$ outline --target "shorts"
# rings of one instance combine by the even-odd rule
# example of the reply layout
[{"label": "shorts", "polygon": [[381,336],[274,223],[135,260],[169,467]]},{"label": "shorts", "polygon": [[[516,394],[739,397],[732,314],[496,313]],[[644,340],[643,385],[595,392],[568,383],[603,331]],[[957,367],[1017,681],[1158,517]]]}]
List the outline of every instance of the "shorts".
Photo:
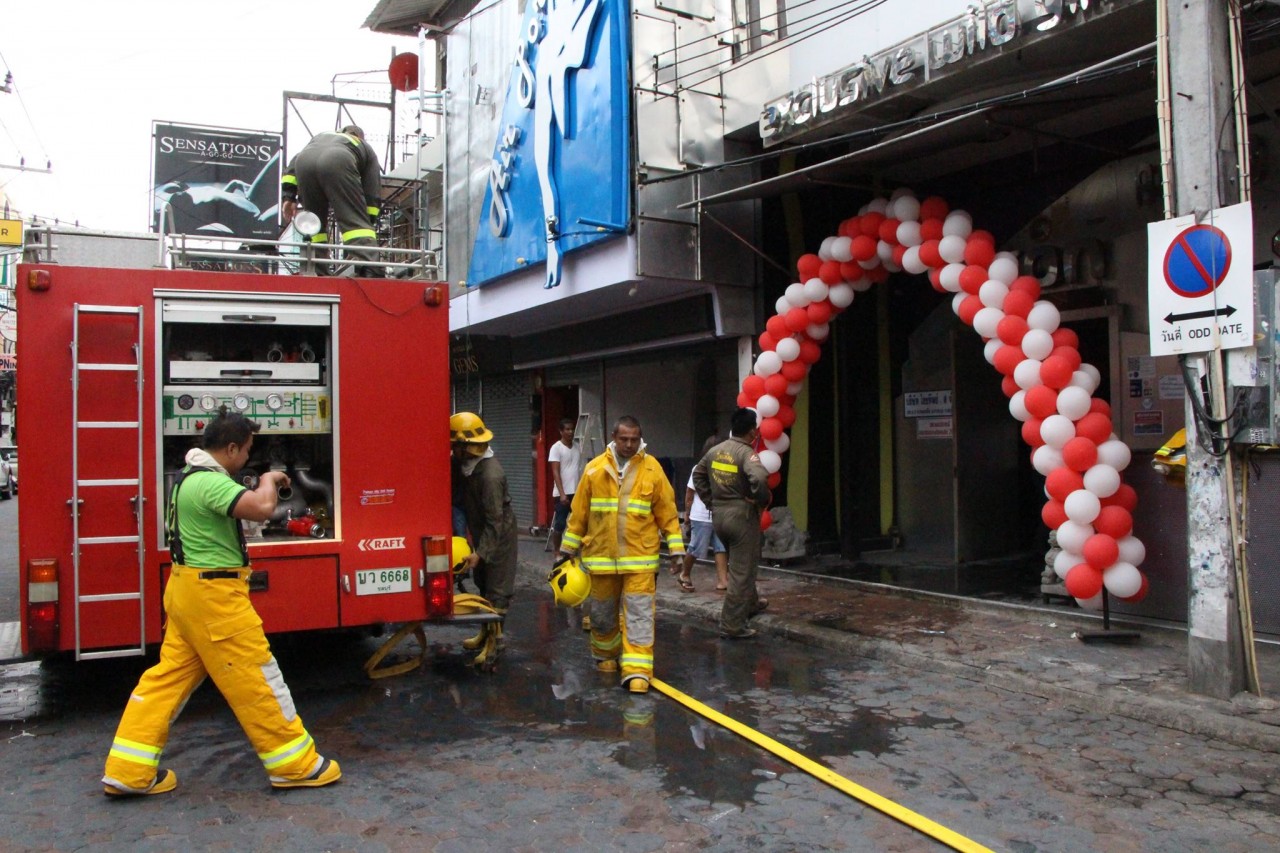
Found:
[{"label": "shorts", "polygon": [[706,559],[709,545],[716,554],[723,553],[727,550],[719,538],[715,533],[712,522],[692,521],[690,541],[688,545],[688,552],[698,559]]},{"label": "shorts", "polygon": [[555,499],[555,506],[553,520],[553,529],[562,534],[566,528],[571,509],[572,495],[569,494],[570,504],[562,504],[557,496]]}]

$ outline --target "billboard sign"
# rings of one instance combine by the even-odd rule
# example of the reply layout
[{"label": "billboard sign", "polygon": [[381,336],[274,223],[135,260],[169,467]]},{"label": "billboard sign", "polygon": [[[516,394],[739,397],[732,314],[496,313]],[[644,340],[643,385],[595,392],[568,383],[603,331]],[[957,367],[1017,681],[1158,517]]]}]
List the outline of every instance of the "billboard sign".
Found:
[{"label": "billboard sign", "polygon": [[159,231],[160,211],[168,204],[172,218],[166,232],[196,236],[276,239],[281,229],[278,219],[282,152],[281,134],[269,132],[153,122],[153,186],[151,231]]}]

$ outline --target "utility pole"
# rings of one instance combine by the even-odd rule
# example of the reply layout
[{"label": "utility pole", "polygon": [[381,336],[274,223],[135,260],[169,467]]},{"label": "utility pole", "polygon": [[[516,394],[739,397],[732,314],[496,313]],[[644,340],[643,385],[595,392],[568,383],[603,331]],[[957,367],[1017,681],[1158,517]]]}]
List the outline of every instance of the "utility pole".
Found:
[{"label": "utility pole", "polygon": [[[1237,139],[1232,82],[1228,3],[1221,0],[1156,0],[1168,6],[1170,95],[1172,118],[1172,158],[1174,174],[1173,215],[1204,214],[1213,209],[1238,202],[1241,197],[1237,150],[1248,141]],[[1245,644],[1237,605],[1235,524],[1237,503],[1231,472],[1235,450],[1220,459],[1202,449],[1196,434],[1216,426],[1198,422],[1189,398],[1186,407],[1187,439],[1188,633],[1188,684],[1194,692],[1226,699],[1246,688]],[[1185,356],[1197,388],[1189,393],[1213,390],[1212,417],[1225,418],[1222,350]]]}]

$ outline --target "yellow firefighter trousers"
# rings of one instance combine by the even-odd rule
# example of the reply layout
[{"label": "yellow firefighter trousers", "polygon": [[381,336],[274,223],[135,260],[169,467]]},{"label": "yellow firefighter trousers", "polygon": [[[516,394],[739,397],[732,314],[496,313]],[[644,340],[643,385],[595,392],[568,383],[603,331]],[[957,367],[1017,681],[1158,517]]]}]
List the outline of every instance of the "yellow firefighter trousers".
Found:
[{"label": "yellow firefighter trousers", "polygon": [[653,651],[655,628],[656,573],[649,571],[614,574],[593,574],[590,596],[587,604],[591,625],[591,649],[595,660],[619,660],[621,673],[621,683],[625,684],[636,677],[650,682],[653,672]]},{"label": "yellow firefighter trousers", "polygon": [[247,579],[199,579],[197,569],[175,565],[163,597],[168,620],[158,663],[144,673],[129,698],[105,766],[104,784],[144,791],[155,778],[171,726],[191,694],[208,674],[223,694],[249,738],[269,775],[277,779],[302,779],[313,773],[322,760],[295,710],[291,695],[267,643],[260,618],[250,602]]}]

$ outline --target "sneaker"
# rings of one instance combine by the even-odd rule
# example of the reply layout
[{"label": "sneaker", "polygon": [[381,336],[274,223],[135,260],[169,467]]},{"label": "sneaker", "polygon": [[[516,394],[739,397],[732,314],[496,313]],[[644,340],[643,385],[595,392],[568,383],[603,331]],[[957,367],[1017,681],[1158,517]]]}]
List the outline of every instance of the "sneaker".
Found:
[{"label": "sneaker", "polygon": [[767,598],[759,598],[757,602],[750,612],[750,615],[753,616],[763,612],[768,609],[769,602]]},{"label": "sneaker", "polygon": [[282,789],[309,787],[320,787],[328,785],[339,780],[342,775],[338,762],[323,757],[320,766],[310,775],[301,779],[292,780],[274,776],[269,777],[273,788]]},{"label": "sneaker", "polygon": [[614,673],[618,672],[619,666],[617,660],[610,659],[608,660],[600,660],[596,661],[596,668],[598,672],[605,673]]},{"label": "sneaker", "polygon": [[178,781],[175,772],[169,769],[160,769],[151,785],[143,789],[130,789],[110,784],[104,784],[104,794],[113,797],[128,797],[152,795],[166,793],[175,789]]},{"label": "sneaker", "polygon": [[650,688],[649,682],[643,678],[638,677],[630,679],[627,683],[628,690],[632,693],[647,693]]},{"label": "sneaker", "polygon": [[758,633],[755,629],[748,627],[736,632],[730,632],[723,630],[719,631],[719,636],[723,639],[747,639],[755,637]]}]

